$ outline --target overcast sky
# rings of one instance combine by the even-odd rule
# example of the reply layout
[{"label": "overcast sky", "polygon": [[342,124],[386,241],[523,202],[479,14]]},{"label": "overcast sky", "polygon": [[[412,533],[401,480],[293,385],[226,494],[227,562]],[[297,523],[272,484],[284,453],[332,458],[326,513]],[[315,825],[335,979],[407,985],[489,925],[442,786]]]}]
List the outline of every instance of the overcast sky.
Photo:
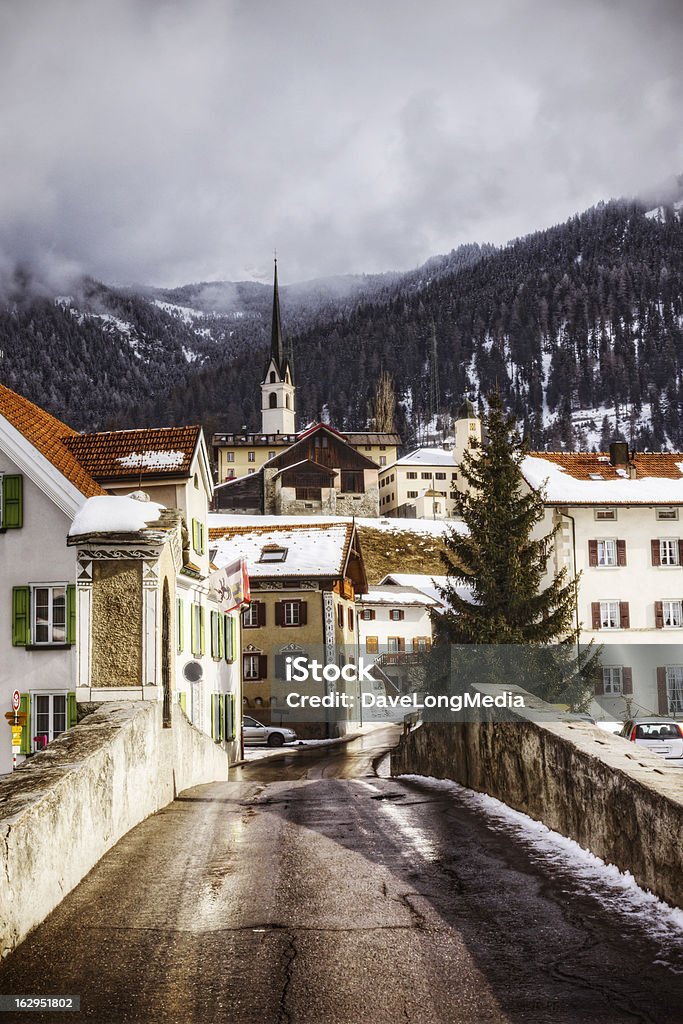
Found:
[{"label": "overcast sky", "polygon": [[406,269],[469,240],[501,242],[566,218],[602,198],[634,192],[683,170],[683,2],[677,0],[316,0],[0,0],[0,256],[8,266],[17,256],[54,269],[71,266],[113,283],[181,284],[193,280],[270,278],[274,246],[285,282],[336,273]]}]

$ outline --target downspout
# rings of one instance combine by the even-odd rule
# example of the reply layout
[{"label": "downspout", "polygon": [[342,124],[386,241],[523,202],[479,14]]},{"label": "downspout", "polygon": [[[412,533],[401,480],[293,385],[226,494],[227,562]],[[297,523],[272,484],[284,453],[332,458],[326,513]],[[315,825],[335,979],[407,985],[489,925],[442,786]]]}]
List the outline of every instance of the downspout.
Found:
[{"label": "downspout", "polygon": [[[567,510],[560,514],[567,517],[571,521],[572,527],[572,558],[573,578],[576,582],[577,576],[576,553],[576,534],[575,519]],[[578,586],[575,589],[575,622],[577,633],[577,658],[579,651],[579,630],[578,591]]]}]

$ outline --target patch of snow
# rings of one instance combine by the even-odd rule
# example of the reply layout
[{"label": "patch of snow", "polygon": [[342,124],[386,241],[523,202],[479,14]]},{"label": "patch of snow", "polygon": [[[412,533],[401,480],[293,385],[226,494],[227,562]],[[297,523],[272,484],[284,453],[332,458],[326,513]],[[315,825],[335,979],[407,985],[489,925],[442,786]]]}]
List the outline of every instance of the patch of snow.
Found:
[{"label": "patch of snow", "polygon": [[209,513],[208,520],[209,528],[260,526],[279,526],[306,525],[355,522],[357,526],[390,533],[407,532],[440,536],[449,529],[464,533],[468,532],[465,524],[458,520],[444,520],[360,517],[320,516],[300,516],[248,515],[221,513]]},{"label": "patch of snow", "polygon": [[182,465],[185,458],[185,453],[179,450],[171,451],[147,451],[132,454],[117,458],[117,462],[125,468],[157,468],[162,469],[177,468]]},{"label": "patch of snow", "polygon": [[558,464],[542,457],[528,456],[522,460],[521,471],[529,486],[545,491],[546,500],[553,503],[610,505],[615,504],[649,504],[658,505],[683,504],[683,477],[676,479],[649,477],[633,479],[601,480],[577,480]]},{"label": "patch of snow", "polygon": [[183,354],[187,362],[190,363],[194,362],[200,358],[199,354],[193,351],[188,349],[183,345],[182,350]]},{"label": "patch of snow", "polygon": [[157,521],[164,506],[152,501],[145,502],[126,496],[103,496],[90,497],[77,513],[69,530],[69,536],[79,536],[94,533],[136,533],[145,529],[148,524]]}]

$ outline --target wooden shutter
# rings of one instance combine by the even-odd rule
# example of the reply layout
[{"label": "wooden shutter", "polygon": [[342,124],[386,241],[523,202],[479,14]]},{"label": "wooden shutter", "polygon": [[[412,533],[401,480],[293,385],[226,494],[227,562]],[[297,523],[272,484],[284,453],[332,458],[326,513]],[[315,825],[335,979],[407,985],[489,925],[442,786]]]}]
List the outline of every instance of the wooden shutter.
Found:
[{"label": "wooden shutter", "polygon": [[219,738],[218,707],[218,701],[219,695],[215,693],[211,693],[211,737],[217,742]]},{"label": "wooden shutter", "polygon": [[651,542],[651,561],[653,566],[660,566],[661,562],[660,551],[660,543],[658,539],[652,539]]},{"label": "wooden shutter", "polygon": [[7,529],[21,528],[23,524],[23,475],[7,475],[2,478],[2,505],[0,527]]},{"label": "wooden shutter", "polygon": [[617,565],[624,568],[627,564],[626,551],[626,541],[622,539],[617,539],[616,543],[617,551]]},{"label": "wooden shutter", "polygon": [[67,728],[72,728],[76,726],[77,722],[77,701],[75,692],[69,692],[67,695]]},{"label": "wooden shutter", "polygon": [[600,602],[591,602],[592,627],[595,631],[601,628]]},{"label": "wooden shutter", "polygon": [[658,704],[658,710],[659,714],[668,715],[668,697],[667,690],[666,667],[657,667],[657,682]]},{"label": "wooden shutter", "polygon": [[619,602],[620,614],[620,625],[622,629],[626,629],[630,628],[630,617],[629,602]]},{"label": "wooden shutter", "polygon": [[210,613],[210,623],[211,645],[211,657],[216,658],[218,654],[218,613],[212,610]]},{"label": "wooden shutter", "polygon": [[589,540],[588,543],[589,566],[594,567],[598,566],[598,549],[597,540]]},{"label": "wooden shutter", "polygon": [[679,538],[678,543],[678,547],[679,565],[683,565],[683,540]]},{"label": "wooden shutter", "polygon": [[299,602],[299,625],[302,626],[307,624],[307,602],[303,600]]},{"label": "wooden shutter", "polygon": [[182,652],[184,647],[184,605],[182,599],[178,597],[176,600],[176,620],[177,636],[176,640],[178,652]]},{"label": "wooden shutter", "polygon": [[633,693],[633,687],[632,668],[624,666],[622,669],[622,693],[628,695]]},{"label": "wooden shutter", "polygon": [[344,612],[343,605],[340,603],[337,607],[337,619],[339,629],[344,629]]},{"label": "wooden shutter", "polygon": [[664,625],[663,608],[663,601],[655,601],[654,605],[655,611],[655,625],[657,629],[662,629]]},{"label": "wooden shutter", "polygon": [[184,691],[180,691],[178,695],[178,702],[183,712],[187,715],[187,710],[186,706],[187,702],[186,698],[186,694]]},{"label": "wooden shutter", "polygon": [[231,617],[227,614],[223,614],[221,617],[221,627],[223,634],[223,648],[225,661],[228,662],[232,660],[231,634],[230,619]]},{"label": "wooden shutter", "polygon": [[284,622],[284,603],[278,600],[275,605],[275,625],[282,626]]},{"label": "wooden shutter", "polygon": [[200,627],[199,646],[199,654],[203,655],[205,651],[205,610],[203,605],[199,605],[199,612],[200,619],[199,623]]},{"label": "wooden shutter", "polygon": [[72,645],[76,643],[76,588],[75,584],[69,584],[67,587],[66,599],[66,618],[67,630],[66,639],[67,643]]},{"label": "wooden shutter", "polygon": [[259,654],[258,657],[258,671],[259,679],[266,679],[268,675],[268,660],[267,655],[263,654]]},{"label": "wooden shutter", "polygon": [[237,656],[237,618],[234,616],[229,616],[229,629],[231,641],[229,661],[234,662]]},{"label": "wooden shutter", "polygon": [[599,665],[595,668],[594,691],[596,696],[604,695],[604,680],[603,667]]},{"label": "wooden shutter", "polygon": [[30,642],[30,600],[31,596],[29,587],[14,587],[12,593],[12,646],[27,646]]},{"label": "wooden shutter", "polygon": [[194,656],[196,653],[196,620],[195,603],[191,601],[190,606],[190,651]]},{"label": "wooden shutter", "polygon": [[231,741],[235,739],[235,695],[232,693],[226,693],[224,697],[223,738],[227,741]]},{"label": "wooden shutter", "polygon": [[257,602],[257,620],[259,626],[266,626],[266,607],[265,602]]},{"label": "wooden shutter", "polygon": [[30,706],[31,702],[29,693],[24,693],[20,695],[20,704],[19,711],[26,716],[25,724],[22,727],[20,743],[20,754],[31,754],[31,721]]},{"label": "wooden shutter", "polygon": [[225,711],[225,698],[223,694],[220,694],[218,701],[218,739],[222,741],[225,737],[225,725],[224,721]]},{"label": "wooden shutter", "polygon": [[354,629],[354,613],[353,608],[348,608],[347,618],[348,620],[348,628],[351,633]]}]

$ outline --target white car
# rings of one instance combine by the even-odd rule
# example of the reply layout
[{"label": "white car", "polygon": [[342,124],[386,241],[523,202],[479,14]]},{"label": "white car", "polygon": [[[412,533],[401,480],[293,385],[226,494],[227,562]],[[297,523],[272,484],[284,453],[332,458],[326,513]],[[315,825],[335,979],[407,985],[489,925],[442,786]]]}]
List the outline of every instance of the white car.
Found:
[{"label": "white car", "polygon": [[249,716],[243,716],[242,723],[242,729],[244,745],[267,745],[273,747],[277,747],[297,741],[297,734],[291,729],[280,726],[266,726]]},{"label": "white car", "polygon": [[642,718],[626,721],[622,729],[620,735],[625,738],[645,747],[667,759],[676,759],[683,760],[683,723],[679,723],[670,719],[658,718]]}]

